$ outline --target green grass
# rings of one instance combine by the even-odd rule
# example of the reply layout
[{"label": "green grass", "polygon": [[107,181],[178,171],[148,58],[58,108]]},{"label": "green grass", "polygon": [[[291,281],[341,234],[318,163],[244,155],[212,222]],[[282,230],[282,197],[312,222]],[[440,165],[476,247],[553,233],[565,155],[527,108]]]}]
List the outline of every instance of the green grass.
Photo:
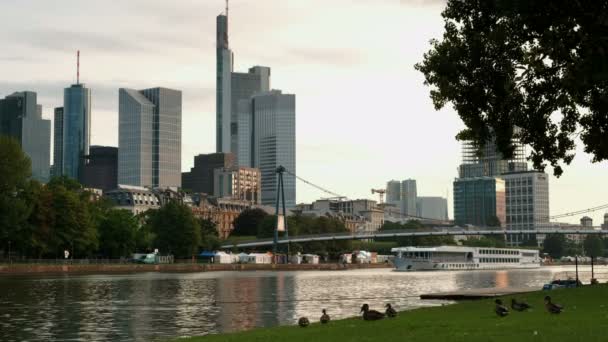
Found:
[{"label": "green grass", "polygon": [[[380,321],[364,321],[358,318],[333,321],[326,325],[315,323],[306,328],[295,326],[288,326],[272,328],[262,328],[244,332],[182,339],[177,341],[199,341],[203,342],[230,341],[246,342],[259,341],[288,341],[292,342],[305,341],[331,341],[335,342],[348,341],[428,341],[481,341],[485,342],[500,341],[518,342],[523,341],[608,341],[608,285],[598,286],[529,293],[514,297],[525,300],[534,307],[528,312],[511,312],[509,316],[502,318],[495,316],[493,300],[470,301],[448,306],[418,309],[400,313],[396,319],[387,319]],[[559,315],[551,315],[544,310],[543,297],[550,293],[555,302],[565,306],[564,312]],[[379,308],[381,303],[371,303],[372,307]],[[511,295],[502,299],[510,303]]]}]

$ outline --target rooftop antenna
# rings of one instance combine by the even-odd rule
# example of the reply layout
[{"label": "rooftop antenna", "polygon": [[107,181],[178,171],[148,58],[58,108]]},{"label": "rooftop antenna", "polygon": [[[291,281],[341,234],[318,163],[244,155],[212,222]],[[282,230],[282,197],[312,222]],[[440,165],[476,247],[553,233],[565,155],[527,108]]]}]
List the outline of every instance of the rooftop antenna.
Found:
[{"label": "rooftop antenna", "polygon": [[79,64],[80,52],[78,49],[77,54],[77,84],[81,84],[79,82]]}]

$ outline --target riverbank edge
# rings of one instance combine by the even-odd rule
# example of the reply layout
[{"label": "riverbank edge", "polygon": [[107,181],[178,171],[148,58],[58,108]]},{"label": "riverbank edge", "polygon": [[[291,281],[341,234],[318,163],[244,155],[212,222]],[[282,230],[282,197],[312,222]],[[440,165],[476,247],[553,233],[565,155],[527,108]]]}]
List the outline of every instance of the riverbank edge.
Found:
[{"label": "riverbank edge", "polygon": [[[597,298],[604,298],[608,293],[608,285],[585,285],[575,289],[561,289],[550,291],[539,290],[522,294],[511,294],[501,297],[504,303],[510,303],[510,298],[516,298],[531,303],[533,308],[524,313],[510,312],[508,318],[497,317],[494,313],[494,298],[471,301],[460,301],[454,304],[437,307],[424,307],[399,312],[397,318],[373,322],[366,322],[357,317],[333,320],[327,325],[315,323],[304,329],[294,325],[259,328],[237,332],[175,338],[167,342],[227,342],[250,341],[286,341],[295,342],[304,341],[331,342],[350,341],[394,341],[398,340],[417,341],[491,341],[495,342],[528,341],[606,341],[600,333],[606,328],[606,323],[591,325],[591,330],[588,321],[604,313],[604,306],[597,302]],[[550,295],[558,303],[566,304],[567,311],[561,315],[550,315],[542,305],[545,295]]]},{"label": "riverbank edge", "polygon": [[63,264],[51,265],[29,264],[4,264],[0,265],[0,277],[10,275],[21,275],[44,274],[50,275],[59,274],[117,274],[150,272],[173,273],[190,273],[207,272],[230,271],[330,271],[364,269],[373,269],[392,268],[391,264],[347,264],[345,265],[336,263],[326,264],[222,264],[200,264],[177,263],[175,264],[161,264],[155,265],[133,264]]}]

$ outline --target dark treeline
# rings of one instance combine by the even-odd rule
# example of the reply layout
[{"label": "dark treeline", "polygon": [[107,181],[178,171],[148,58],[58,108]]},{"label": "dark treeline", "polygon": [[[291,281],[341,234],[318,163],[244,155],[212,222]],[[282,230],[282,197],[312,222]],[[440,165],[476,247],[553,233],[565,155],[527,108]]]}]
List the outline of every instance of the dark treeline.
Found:
[{"label": "dark treeline", "polygon": [[172,202],[157,210],[151,210],[142,215],[134,216],[130,211],[113,208],[111,203],[103,198],[97,199],[76,181],[65,177],[53,178],[46,184],[42,184],[30,178],[31,172],[31,162],[21,149],[17,142],[10,138],[0,136],[0,244],[1,256],[7,257],[9,252],[13,258],[63,258],[66,250],[75,258],[89,258],[94,257],[113,258],[128,257],[134,252],[148,252],[158,248],[161,254],[170,254],[180,258],[186,258],[196,254],[199,249],[215,249],[220,245],[214,222],[195,218],[189,208],[176,202]]}]

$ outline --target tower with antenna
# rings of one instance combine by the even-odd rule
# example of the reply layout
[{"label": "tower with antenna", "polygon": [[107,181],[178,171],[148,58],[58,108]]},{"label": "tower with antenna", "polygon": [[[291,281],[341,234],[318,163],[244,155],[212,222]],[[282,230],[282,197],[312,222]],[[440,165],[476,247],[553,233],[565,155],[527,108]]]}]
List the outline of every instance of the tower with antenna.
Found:
[{"label": "tower with antenna", "polygon": [[77,80],[76,84],[78,85],[80,84],[79,79],[79,72],[80,62],[79,64],[80,56],[80,52],[81,51],[77,50]]}]

